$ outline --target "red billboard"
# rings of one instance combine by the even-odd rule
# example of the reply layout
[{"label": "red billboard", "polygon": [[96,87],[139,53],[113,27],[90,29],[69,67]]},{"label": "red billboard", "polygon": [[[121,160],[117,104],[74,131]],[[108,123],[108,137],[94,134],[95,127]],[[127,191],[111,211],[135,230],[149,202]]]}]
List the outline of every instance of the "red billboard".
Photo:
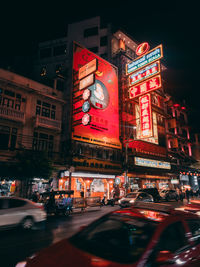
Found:
[{"label": "red billboard", "polygon": [[153,135],[152,119],[151,104],[151,95],[149,94],[145,94],[139,98],[140,115],[141,133],[141,138],[145,138],[152,137]]},{"label": "red billboard", "polygon": [[96,55],[80,45],[74,42],[73,51],[73,85],[72,108],[72,139],[84,142],[91,143],[114,148],[121,148],[121,144],[119,140],[119,119],[118,96],[118,73],[117,68],[105,60]]}]

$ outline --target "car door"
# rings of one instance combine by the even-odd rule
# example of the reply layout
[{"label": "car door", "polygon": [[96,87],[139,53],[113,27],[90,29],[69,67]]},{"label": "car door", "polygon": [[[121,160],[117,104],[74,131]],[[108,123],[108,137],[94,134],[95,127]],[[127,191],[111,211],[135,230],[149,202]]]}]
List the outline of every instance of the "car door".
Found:
[{"label": "car door", "polygon": [[[195,265],[197,264],[191,257],[190,249],[191,245],[187,237],[187,232],[185,227],[182,221],[177,221],[172,223],[168,224],[161,233],[158,242],[153,251],[151,256],[149,258],[147,266],[156,267],[161,265],[166,267],[169,266],[171,267],[176,266],[200,266],[200,265]],[[161,253],[169,253],[169,258],[163,262],[158,262],[159,255],[163,254]]]},{"label": "car door", "polygon": [[26,215],[27,214],[26,209],[24,209],[25,204],[26,206],[26,201],[19,199],[11,198],[13,199],[9,199],[8,209],[8,213],[9,223],[12,224],[19,224],[21,221]]},{"label": "car door", "polygon": [[7,225],[9,221],[8,215],[8,211],[9,201],[7,198],[0,198],[0,227],[3,227]]},{"label": "car door", "polygon": [[188,232],[189,241],[191,244],[190,251],[191,257],[194,263],[197,262],[199,265],[200,267],[200,221],[197,217],[196,219],[187,219],[186,221],[186,225],[187,223],[189,234]]}]

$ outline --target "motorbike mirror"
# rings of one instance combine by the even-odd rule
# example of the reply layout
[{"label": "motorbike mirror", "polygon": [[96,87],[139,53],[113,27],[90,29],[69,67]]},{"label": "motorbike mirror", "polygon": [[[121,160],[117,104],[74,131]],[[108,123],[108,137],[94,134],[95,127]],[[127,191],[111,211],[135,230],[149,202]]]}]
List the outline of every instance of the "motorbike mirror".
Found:
[{"label": "motorbike mirror", "polygon": [[173,258],[173,254],[169,251],[159,251],[158,256],[157,254],[156,262],[159,264],[165,264],[165,263],[170,261],[170,262],[174,260],[172,260]]}]

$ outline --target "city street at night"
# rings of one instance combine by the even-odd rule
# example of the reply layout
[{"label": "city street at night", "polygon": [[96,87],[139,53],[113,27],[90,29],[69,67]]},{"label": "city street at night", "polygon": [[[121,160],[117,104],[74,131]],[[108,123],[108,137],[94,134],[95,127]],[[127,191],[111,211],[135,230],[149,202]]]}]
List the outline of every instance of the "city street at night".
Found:
[{"label": "city street at night", "polygon": [[[47,221],[45,230],[34,230],[27,232],[16,229],[4,231],[0,232],[1,238],[0,249],[1,267],[14,267],[17,262],[22,261],[28,256],[30,256],[41,249],[59,241],[65,238],[69,237],[79,230],[81,226],[87,225],[94,220],[97,219],[103,215],[114,210],[119,209],[118,204],[113,207],[109,206],[105,206],[101,208],[91,208],[87,211],[83,213],[78,212],[74,212],[74,214],[69,217],[59,217],[49,216]],[[182,206],[182,202],[178,202],[171,201],[166,204],[170,204],[174,207]]]}]

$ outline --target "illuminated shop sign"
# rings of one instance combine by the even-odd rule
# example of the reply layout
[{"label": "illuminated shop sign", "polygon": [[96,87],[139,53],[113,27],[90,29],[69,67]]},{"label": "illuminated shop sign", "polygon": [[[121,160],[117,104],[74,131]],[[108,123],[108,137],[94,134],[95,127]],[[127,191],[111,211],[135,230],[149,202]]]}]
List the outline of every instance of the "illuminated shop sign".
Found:
[{"label": "illuminated shop sign", "polygon": [[158,61],[154,63],[136,72],[135,72],[129,76],[129,85],[131,86],[136,84],[150,77],[155,75],[156,74],[160,73],[160,62]]},{"label": "illuminated shop sign", "polygon": [[149,167],[156,168],[167,169],[171,169],[171,166],[169,162],[159,161],[151,159],[142,158],[138,157],[134,157],[135,165],[140,166]]},{"label": "illuminated shop sign", "polygon": [[147,52],[150,48],[149,44],[146,42],[145,42],[141,44],[137,47],[136,51],[136,55],[141,56]]},{"label": "illuminated shop sign", "polygon": [[95,79],[94,78],[94,74],[90,74],[90,75],[86,77],[81,80],[80,81],[79,86],[79,90],[81,90],[93,84],[94,84]]},{"label": "illuminated shop sign", "polygon": [[129,88],[129,98],[131,99],[139,96],[152,91],[159,89],[162,85],[161,80],[161,76],[159,75],[156,76],[151,78],[135,86]]},{"label": "illuminated shop sign", "polygon": [[121,148],[121,144],[119,138],[119,124],[118,81],[118,72],[117,68],[105,60],[96,55],[80,45],[74,42],[73,53],[73,95],[72,102],[73,100],[72,109],[72,139],[83,142],[91,143],[114,148]]},{"label": "illuminated shop sign", "polygon": [[80,68],[78,72],[78,79],[80,80],[85,77],[94,72],[97,70],[97,60],[96,58],[92,60],[91,61]]},{"label": "illuminated shop sign", "polygon": [[137,58],[133,61],[130,63],[126,65],[126,74],[129,74],[153,62],[154,62],[163,57],[163,54],[162,45],[160,45],[151,50],[149,52],[142,56]]},{"label": "illuminated shop sign", "polygon": [[141,134],[141,138],[148,138],[153,136],[152,121],[151,103],[151,98],[150,94],[145,94],[147,95],[142,96],[139,98],[140,116]]}]

